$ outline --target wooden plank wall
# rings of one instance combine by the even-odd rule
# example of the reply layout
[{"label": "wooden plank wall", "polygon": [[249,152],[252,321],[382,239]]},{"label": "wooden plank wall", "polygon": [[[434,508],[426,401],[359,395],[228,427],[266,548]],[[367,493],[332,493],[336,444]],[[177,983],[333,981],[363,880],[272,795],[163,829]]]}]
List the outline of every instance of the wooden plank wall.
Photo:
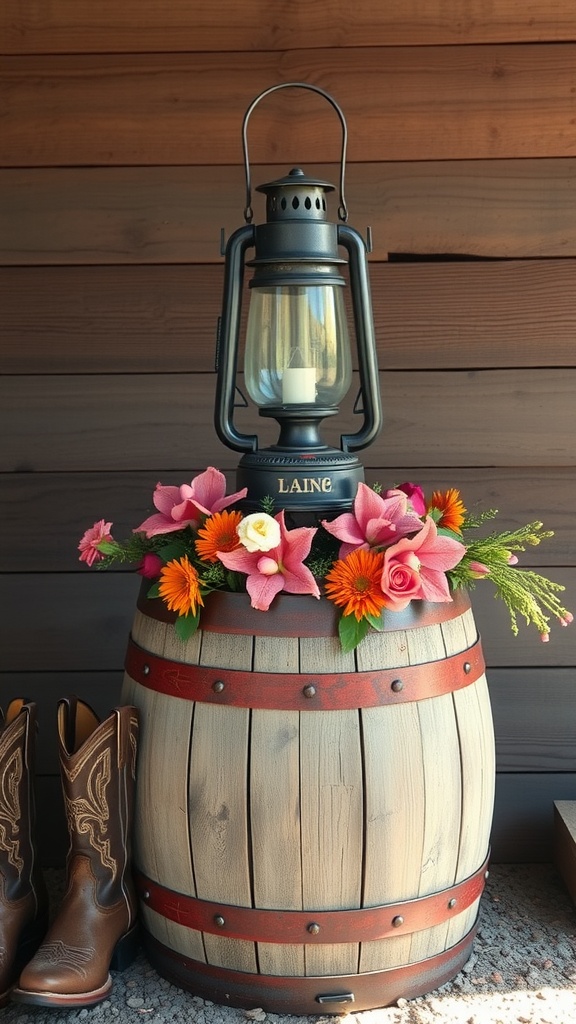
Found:
[{"label": "wooden plank wall", "polygon": [[[2,475],[0,697],[26,693],[41,702],[40,789],[46,861],[60,859],[53,707],[59,694],[77,691],[104,713],[116,699],[137,583],[132,573],[90,574],[77,562],[77,537],[97,518],[113,519],[118,536],[143,518],[156,480],[180,483],[211,462],[232,474],[237,458],[216,440],[212,424],[214,338],[223,278],[219,235],[242,224],[244,190],[240,130],[244,110],[262,89],[282,81],[307,81],[331,92],[345,112],[349,128],[347,191],[351,225],[373,230],[372,281],[385,419],[383,436],[364,454],[368,480],[462,486],[467,503],[501,507],[507,525],[542,517],[557,531],[555,541],[531,553],[529,561],[568,586],[567,603],[575,607],[576,173],[576,14],[572,0],[390,0],[222,1],[90,0],[4,0],[0,8],[0,389],[0,471]],[[487,584],[473,594],[489,666],[498,745],[498,794],[493,841],[495,860],[536,860],[550,857],[553,800],[576,796],[575,632],[558,629],[547,646],[525,631],[514,641]],[[337,182],[340,128],[331,108],[312,93],[288,89],[263,102],[251,118],[249,136],[255,182],[270,180],[297,164]]]}]

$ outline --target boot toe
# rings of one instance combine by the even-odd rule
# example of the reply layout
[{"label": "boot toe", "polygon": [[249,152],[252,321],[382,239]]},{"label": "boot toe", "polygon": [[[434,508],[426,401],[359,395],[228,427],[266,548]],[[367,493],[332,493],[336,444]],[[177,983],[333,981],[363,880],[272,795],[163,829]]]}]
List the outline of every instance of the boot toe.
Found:
[{"label": "boot toe", "polygon": [[34,959],[24,968],[17,986],[12,993],[12,999],[18,1002],[40,1005],[67,1006],[89,1006],[101,1001],[105,998],[112,988],[112,981],[108,971],[104,970],[102,980],[95,978],[93,969],[95,952],[93,948],[83,949],[76,947],[71,947],[59,942],[42,948]]},{"label": "boot toe", "polygon": [[61,941],[55,941],[44,944],[23,971],[13,997],[28,995],[31,1001],[56,1003],[63,998],[72,1003],[77,997],[88,998],[94,995],[103,998],[112,985],[107,969],[103,969],[101,979],[96,979],[94,969],[97,951],[92,947],[71,946]]}]

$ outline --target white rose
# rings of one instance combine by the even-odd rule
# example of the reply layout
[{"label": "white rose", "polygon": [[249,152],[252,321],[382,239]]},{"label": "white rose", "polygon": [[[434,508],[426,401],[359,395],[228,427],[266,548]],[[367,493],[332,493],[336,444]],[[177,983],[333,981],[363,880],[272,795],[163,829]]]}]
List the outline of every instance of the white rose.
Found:
[{"label": "white rose", "polygon": [[237,532],[241,543],[249,552],[264,551],[270,550],[279,545],[281,538],[280,525],[273,517],[265,513],[252,513],[242,519],[237,528]]}]

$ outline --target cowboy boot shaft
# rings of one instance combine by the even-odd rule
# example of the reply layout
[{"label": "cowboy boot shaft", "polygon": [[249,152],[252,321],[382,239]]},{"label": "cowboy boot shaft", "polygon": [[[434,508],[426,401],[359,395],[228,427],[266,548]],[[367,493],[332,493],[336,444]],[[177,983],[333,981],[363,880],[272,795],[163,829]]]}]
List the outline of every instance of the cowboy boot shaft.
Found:
[{"label": "cowboy boot shaft", "polygon": [[[6,723],[0,727],[0,850],[4,895],[5,899],[12,900],[19,898],[27,885],[29,874],[34,866],[35,856],[32,833],[34,822],[34,805],[32,787],[33,757],[33,735],[36,719],[35,706],[14,701],[7,712]],[[16,704],[19,708],[18,713],[14,714]]]},{"label": "cowboy boot shaft", "polygon": [[117,708],[101,725],[96,718],[90,720],[91,710],[84,705],[77,707],[75,701],[68,699],[60,703],[58,715],[58,732],[62,785],[70,840],[68,863],[71,867],[79,856],[88,858],[96,884],[96,897],[101,907],[110,907],[122,899],[126,901],[131,917],[136,912],[129,870],[131,855],[131,825],[133,813],[135,769],[138,724],[135,710],[129,707]]},{"label": "cowboy boot shaft", "polygon": [[7,709],[5,720],[0,710],[0,1006],[4,1001],[22,966],[34,953],[47,927],[48,898],[35,847],[35,811],[33,771],[35,756],[36,708],[35,704],[19,699],[11,702]]}]

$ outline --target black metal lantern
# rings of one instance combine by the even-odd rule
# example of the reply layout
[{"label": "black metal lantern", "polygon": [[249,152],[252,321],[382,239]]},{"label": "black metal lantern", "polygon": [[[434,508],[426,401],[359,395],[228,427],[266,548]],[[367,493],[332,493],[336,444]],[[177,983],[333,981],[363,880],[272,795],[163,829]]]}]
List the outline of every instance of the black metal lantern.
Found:
[{"label": "black metal lantern", "polygon": [[[259,508],[262,497],[271,496],[278,506],[293,511],[342,509],[350,505],[365,472],[355,453],[374,441],[382,425],[376,354],[366,255],[368,247],[360,235],[348,226],[344,190],[347,127],[341,109],[327,92],[306,83],[283,83],[266,90],[253,100],[244,117],[242,134],[246,177],[245,225],[233,233],[225,248],[225,278],[222,314],[219,325],[215,425],[218,436],[228,447],[244,453],[237,469],[237,487],[248,487],[247,505]],[[252,225],[251,183],[246,132],[250,115],[260,100],[277,90],[290,87],[305,88],[323,95],[338,113],[342,127],[339,224],[327,220],[327,195],[335,186],[308,176],[299,168],[294,168],[284,177],[256,188],[266,196],[266,223]],[[260,449],[257,436],[239,432],[233,424],[237,393],[247,403],[236,383],[244,266],[254,267],[246,332],[244,368],[245,387],[262,416],[275,418],[281,428],[276,445]],[[356,433],[342,435],[339,449],[324,444],[320,435],[320,421],[335,414],[352,381],[352,363],[344,297],[346,282],[341,270],[349,262],[350,287],[357,346],[360,388],[355,407],[363,416],[363,425]],[[246,264],[246,252],[253,247],[255,256]]]}]

